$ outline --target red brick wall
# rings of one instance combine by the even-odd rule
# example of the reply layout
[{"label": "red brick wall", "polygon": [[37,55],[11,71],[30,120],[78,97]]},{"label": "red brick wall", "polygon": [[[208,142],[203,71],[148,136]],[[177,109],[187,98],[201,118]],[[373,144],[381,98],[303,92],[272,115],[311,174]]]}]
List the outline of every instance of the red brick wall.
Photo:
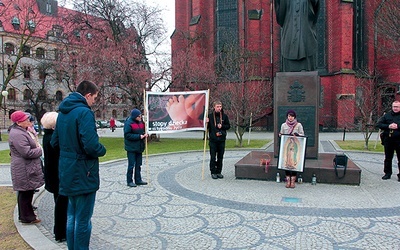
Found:
[{"label": "red brick wall", "polygon": [[[319,121],[323,126],[335,126],[339,128],[349,127],[353,124],[357,115],[354,96],[357,81],[353,67],[353,4],[336,0],[326,0],[326,40],[327,74],[321,76],[321,85],[323,90]],[[243,47],[260,53],[261,58],[252,63],[259,68],[258,72],[260,76],[273,78],[279,69],[280,61],[280,28],[275,19],[275,14],[271,6],[272,0],[254,0],[250,1],[238,0],[239,22],[239,35],[240,43]],[[176,0],[176,31],[172,39],[172,52],[177,51],[185,47],[187,43],[177,35],[181,31],[191,31],[190,35],[202,35],[198,42],[194,43],[198,56],[209,58],[214,57],[215,41],[215,0],[193,0],[195,14],[199,11],[201,19],[198,25],[189,26],[191,10],[187,0]],[[369,71],[373,73],[375,64],[386,82],[400,83],[400,72],[398,64],[394,65],[392,60],[379,58],[379,54],[375,53],[374,43],[373,14],[379,0],[371,0],[365,5],[366,11],[366,40],[367,62]],[[252,9],[263,9],[261,20],[248,20],[247,11]],[[385,44],[380,37],[379,44]]]}]

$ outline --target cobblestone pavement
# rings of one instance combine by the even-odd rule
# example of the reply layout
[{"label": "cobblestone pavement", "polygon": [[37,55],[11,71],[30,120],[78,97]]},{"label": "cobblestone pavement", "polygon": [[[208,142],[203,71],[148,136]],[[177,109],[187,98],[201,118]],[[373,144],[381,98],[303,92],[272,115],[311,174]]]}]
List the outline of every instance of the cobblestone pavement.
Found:
[{"label": "cobblestone pavement", "polygon": [[[144,163],[142,171],[145,180],[149,181],[149,185],[132,188],[127,187],[125,181],[126,160],[105,163],[100,166],[101,186],[97,194],[95,209],[92,220],[93,226],[90,249],[285,249],[400,249],[400,240],[398,233],[400,226],[400,201],[395,194],[399,192],[400,184],[395,178],[385,181],[381,180],[383,158],[383,154],[371,154],[351,152],[346,153],[362,170],[361,186],[318,184],[314,186],[309,183],[298,184],[295,189],[286,189],[282,183],[252,180],[236,180],[234,174],[234,164],[250,151],[232,150],[225,153],[223,174],[226,178],[215,180],[210,178],[208,167],[208,153],[204,158],[202,152],[193,152],[152,156],[148,157],[148,164]],[[53,195],[43,190],[37,197],[38,215],[42,220],[42,224],[25,226],[15,222],[21,234],[35,249],[66,249],[66,243],[56,243],[52,236],[53,212]],[[327,152],[336,149],[333,142],[321,142],[321,149]]]}]

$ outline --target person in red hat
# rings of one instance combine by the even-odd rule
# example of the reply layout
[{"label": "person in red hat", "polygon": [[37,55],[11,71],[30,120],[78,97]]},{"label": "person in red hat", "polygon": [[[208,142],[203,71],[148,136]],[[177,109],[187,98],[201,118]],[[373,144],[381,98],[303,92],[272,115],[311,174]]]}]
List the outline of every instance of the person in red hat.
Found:
[{"label": "person in red hat", "polygon": [[17,198],[18,206],[19,220],[23,223],[38,223],[42,221],[36,217],[32,204],[33,197],[35,190],[44,184],[44,179],[42,169],[42,163],[40,158],[42,155],[42,148],[29,134],[27,130],[32,124],[27,114],[22,111],[16,111],[11,115],[11,119],[14,124],[9,129],[9,144],[11,159],[11,173],[13,189],[18,192]]}]

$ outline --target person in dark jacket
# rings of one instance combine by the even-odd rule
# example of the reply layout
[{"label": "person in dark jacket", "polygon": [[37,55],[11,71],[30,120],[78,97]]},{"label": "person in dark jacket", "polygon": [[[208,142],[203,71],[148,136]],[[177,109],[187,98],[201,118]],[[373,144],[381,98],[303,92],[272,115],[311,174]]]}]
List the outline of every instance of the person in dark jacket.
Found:
[{"label": "person in dark jacket", "polygon": [[[127,151],[128,165],[126,177],[127,179],[127,185],[130,187],[135,187],[138,185],[147,185],[147,182],[143,181],[141,176],[142,154],[145,148],[145,144],[144,140],[149,136],[145,132],[145,125],[142,120],[141,112],[137,109],[133,109],[131,112],[131,116],[125,121],[124,126],[124,138],[125,150]],[[133,177],[135,181],[133,183]],[[134,171],[134,178],[133,176]]]},{"label": "person in dark jacket", "polygon": [[11,160],[11,177],[14,191],[18,192],[17,196],[19,219],[22,223],[38,223],[42,221],[36,217],[32,204],[33,197],[35,190],[43,185],[44,181],[41,164],[42,149],[38,142],[29,134],[27,130],[32,124],[28,116],[25,112],[18,110],[11,115],[11,118],[13,125],[9,127],[9,144]]},{"label": "person in dark jacket", "polygon": [[43,127],[43,132],[44,132],[42,144],[44,155],[44,168],[45,188],[48,192],[53,193],[54,203],[55,201],[54,214],[54,226],[53,231],[55,236],[55,240],[61,242],[66,240],[67,206],[68,208],[68,197],[59,194],[59,178],[58,173],[59,157],[60,153],[59,151],[59,147],[53,148],[50,143],[52,135],[54,131],[58,114],[57,112],[46,112],[41,119],[41,123]]},{"label": "person in dark jacket", "polygon": [[67,244],[69,249],[88,249],[89,247],[92,226],[91,222],[95,201],[96,193],[99,188],[100,183],[99,170],[99,157],[106,155],[106,148],[100,143],[96,128],[94,114],[90,107],[93,105],[98,94],[98,88],[94,83],[87,81],[83,81],[78,85],[77,90],[64,99],[59,106],[59,113],[51,141],[52,148],[60,147],[59,169],[59,195],[68,196],[67,225]]},{"label": "person in dark jacket", "polygon": [[227,134],[227,130],[231,129],[228,117],[222,110],[222,103],[219,101],[214,102],[214,103],[214,108],[213,112],[208,115],[207,122],[207,126],[209,134],[210,159],[210,165],[211,177],[214,179],[223,178],[222,172],[223,158],[224,153],[225,149],[225,143]]},{"label": "person in dark jacket", "polygon": [[397,176],[400,183],[400,101],[394,101],[392,104],[392,110],[383,115],[377,122],[377,127],[383,130],[384,137],[383,141],[385,157],[384,162],[384,176],[381,178],[384,180],[390,179],[392,174],[392,161],[394,156],[394,152],[396,152],[398,163],[399,174]]}]

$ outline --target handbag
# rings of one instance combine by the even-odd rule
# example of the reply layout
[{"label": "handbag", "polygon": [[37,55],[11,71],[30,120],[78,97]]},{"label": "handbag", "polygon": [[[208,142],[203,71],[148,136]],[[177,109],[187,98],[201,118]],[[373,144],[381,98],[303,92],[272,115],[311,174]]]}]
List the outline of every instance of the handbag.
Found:
[{"label": "handbag", "polygon": [[[333,163],[336,177],[340,179],[344,178],[345,174],[346,174],[348,159],[347,155],[343,154],[337,154],[333,160]],[[339,177],[338,169],[343,169],[343,174],[340,176]]]}]

